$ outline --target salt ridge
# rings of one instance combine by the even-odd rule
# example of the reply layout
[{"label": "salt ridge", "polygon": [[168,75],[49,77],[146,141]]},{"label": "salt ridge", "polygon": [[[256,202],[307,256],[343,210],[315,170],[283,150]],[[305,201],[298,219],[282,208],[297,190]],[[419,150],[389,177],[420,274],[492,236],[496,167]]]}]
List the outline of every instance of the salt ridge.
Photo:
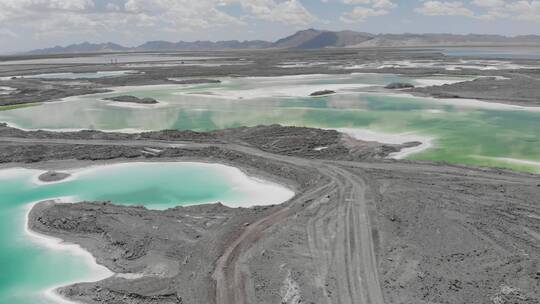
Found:
[{"label": "salt ridge", "polygon": [[414,154],[419,153],[434,147],[434,139],[430,137],[417,134],[413,132],[401,133],[396,134],[379,132],[368,129],[337,128],[337,131],[348,135],[356,139],[367,141],[371,141],[389,144],[402,144],[410,142],[421,142],[421,144],[417,146],[408,148],[402,148],[399,152],[391,153],[387,158],[398,159],[404,159]]}]

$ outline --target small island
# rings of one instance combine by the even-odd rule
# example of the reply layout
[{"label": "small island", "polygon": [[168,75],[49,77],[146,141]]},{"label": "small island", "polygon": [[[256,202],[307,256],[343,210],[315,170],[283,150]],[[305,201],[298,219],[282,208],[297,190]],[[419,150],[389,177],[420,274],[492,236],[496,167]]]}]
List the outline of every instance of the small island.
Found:
[{"label": "small island", "polygon": [[405,83],[395,82],[396,83],[391,83],[384,87],[387,89],[399,89],[414,88],[415,86],[409,83]]},{"label": "small island", "polygon": [[182,80],[174,80],[172,81],[176,84],[218,84],[222,82],[220,80],[210,79],[184,79]]},{"label": "small island", "polygon": [[336,92],[332,90],[320,90],[322,91],[317,91],[310,94],[311,97],[322,96],[333,94],[337,93]]},{"label": "small island", "polygon": [[105,100],[120,102],[128,103],[145,104],[156,104],[159,102],[152,98],[140,98],[133,96],[116,96],[118,97],[105,98]]},{"label": "small island", "polygon": [[52,171],[48,171],[38,176],[39,181],[47,183],[61,181],[71,176],[69,173],[60,172]]}]

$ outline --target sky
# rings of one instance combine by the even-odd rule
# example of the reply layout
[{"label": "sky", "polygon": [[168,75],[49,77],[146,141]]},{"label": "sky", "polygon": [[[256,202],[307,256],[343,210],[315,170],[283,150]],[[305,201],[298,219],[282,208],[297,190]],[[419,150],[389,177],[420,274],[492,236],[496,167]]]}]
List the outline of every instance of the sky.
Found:
[{"label": "sky", "polygon": [[481,0],[459,1],[403,0],[0,0],[0,54],[88,41],[95,43],[112,41],[126,46],[134,46],[153,40],[181,41],[208,40],[251,40],[260,39],[273,41],[293,33],[298,30],[309,28],[336,30],[346,29],[374,33],[452,33],[463,34],[472,33],[509,35],[540,34],[540,0]]}]

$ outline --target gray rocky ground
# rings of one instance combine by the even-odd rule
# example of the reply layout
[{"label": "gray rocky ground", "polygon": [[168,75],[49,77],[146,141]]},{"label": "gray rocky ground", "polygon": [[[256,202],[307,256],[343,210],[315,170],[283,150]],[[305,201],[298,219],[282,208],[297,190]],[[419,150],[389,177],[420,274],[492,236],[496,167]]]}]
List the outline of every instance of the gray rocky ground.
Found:
[{"label": "gray rocky ground", "polygon": [[[400,162],[381,159],[380,144],[356,142],[333,131],[275,126],[260,127],[202,133],[170,131],[128,135],[94,132],[58,133],[18,131],[4,126],[0,132],[0,154],[5,166],[57,167],[66,162],[70,165],[106,162],[193,160],[223,163],[240,167],[249,174],[280,182],[296,191],[296,196],[284,205],[233,209],[219,204],[176,208],[164,211],[148,210],[142,207],[116,206],[106,202],[87,202],[72,204],[40,203],[31,211],[29,225],[33,230],[79,244],[92,253],[100,263],[117,273],[144,275],[140,276],[115,276],[100,282],[76,284],[59,289],[65,297],[90,303],[538,303],[540,278],[540,179],[537,175],[521,174],[495,169],[479,169],[430,163]],[[312,138],[333,147],[329,152],[325,150],[314,152]],[[357,154],[370,149],[377,152]]]},{"label": "gray rocky ground", "polygon": [[152,98],[140,98],[133,96],[125,95],[121,95],[123,96],[118,96],[109,98],[105,98],[105,100],[107,100],[124,103],[147,104],[156,104],[159,102]]},{"label": "gray rocky ground", "polygon": [[68,173],[53,171],[47,171],[39,176],[38,179],[42,182],[48,183],[51,182],[55,182],[64,180],[70,176],[70,174]]},{"label": "gray rocky ground", "polygon": [[[150,210],[136,206],[117,206],[107,202],[84,202],[73,204],[39,203],[30,212],[29,227],[35,231],[79,244],[93,254],[99,263],[120,274],[99,282],[74,284],[60,289],[61,295],[86,303],[235,303],[514,303],[540,303],[540,176],[495,169],[476,168],[436,163],[386,160],[389,154],[417,144],[389,145],[355,140],[332,130],[268,126],[222,130],[204,133],[172,130],[131,134],[90,131],[56,133],[45,131],[21,131],[0,123],[0,168],[31,167],[55,172],[87,165],[135,161],[193,161],[216,162],[239,167],[250,175],[275,181],[296,190],[295,197],[282,205],[232,209],[219,204],[175,208],[163,211]],[[0,105],[54,100],[62,97],[105,91],[112,86],[175,83],[177,77],[193,82],[226,76],[266,76],[323,73],[380,72],[425,76],[436,74],[459,75],[465,72],[437,69],[399,68],[344,70],[334,68],[339,65],[383,60],[443,59],[442,54],[406,52],[391,50],[352,50],[216,52],[204,54],[241,58],[254,64],[213,67],[165,67],[137,68],[141,73],[111,78],[88,80],[48,80],[20,79],[0,81],[0,85],[16,88],[18,93],[0,97]],[[538,99],[538,70],[491,71],[467,70],[467,74],[482,76],[503,76],[510,79],[488,78],[448,86],[411,89],[414,94],[497,99],[504,102],[534,105]],[[117,65],[0,65],[0,76],[53,72],[82,72],[117,70]],[[308,67],[281,68],[276,66],[283,61],[307,61],[327,63]]]},{"label": "gray rocky ground", "polygon": [[310,94],[310,96],[314,97],[318,96],[322,96],[329,95],[337,93],[336,92],[332,90],[322,90],[320,91],[316,91]]},{"label": "gray rocky ground", "polygon": [[387,89],[405,89],[414,88],[414,85],[413,85],[409,83],[391,83],[384,87]]},{"label": "gray rocky ground", "polygon": [[521,72],[513,74],[510,78],[505,79],[487,78],[480,78],[473,81],[433,87],[411,89],[410,92],[418,93],[422,95],[448,98],[463,98],[478,99],[488,101],[515,104],[527,106],[540,106],[540,94],[539,90],[540,82],[540,73]]},{"label": "gray rocky ground", "polygon": [[[0,86],[6,86],[18,89],[14,94],[0,96],[0,105],[53,101],[64,97],[104,92],[108,91],[111,87],[142,85],[173,84],[215,83],[219,77],[268,76],[308,74],[347,74],[353,72],[402,74],[411,76],[458,75],[489,76],[477,81],[425,88],[414,88],[409,91],[416,94],[439,97],[472,98],[507,103],[514,103],[531,106],[538,106],[538,97],[540,93],[540,66],[538,60],[515,59],[511,60],[498,60],[507,63],[537,67],[528,69],[490,70],[469,69],[457,70],[448,70],[443,67],[388,67],[380,68],[360,67],[360,65],[389,61],[420,61],[429,62],[434,60],[451,64],[461,64],[461,60],[478,60],[478,58],[458,58],[448,57],[433,51],[420,51],[390,49],[332,49],[295,51],[291,50],[272,50],[179,52],[178,56],[185,58],[192,56],[218,57],[215,59],[203,60],[199,63],[211,63],[218,61],[225,65],[211,66],[198,65],[154,66],[144,66],[135,68],[128,64],[54,64],[30,65],[20,64],[14,65],[0,64],[0,77],[9,78],[0,81]],[[45,80],[22,78],[8,79],[12,76],[21,76],[34,74],[72,72],[76,73],[117,70],[136,70],[137,72],[121,76],[95,79],[49,79]],[[286,68],[279,66],[285,62],[302,62],[305,64]],[[343,69],[344,66],[359,66],[354,69]],[[24,59],[29,57],[22,56],[14,59]],[[33,60],[44,56],[32,56]],[[509,79],[500,79],[501,76]]]}]

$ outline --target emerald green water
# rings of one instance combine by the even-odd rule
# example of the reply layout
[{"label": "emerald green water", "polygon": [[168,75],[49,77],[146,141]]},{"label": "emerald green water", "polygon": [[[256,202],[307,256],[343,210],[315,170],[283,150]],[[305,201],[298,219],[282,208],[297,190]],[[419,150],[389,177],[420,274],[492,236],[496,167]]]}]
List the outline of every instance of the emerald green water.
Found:
[{"label": "emerald green water", "polygon": [[[59,130],[82,129],[117,130],[127,131],[172,129],[201,131],[242,126],[277,123],[287,125],[332,128],[366,129],[391,133],[411,132],[434,139],[434,148],[408,157],[420,160],[441,160],[449,162],[475,165],[504,167],[522,171],[536,172],[540,171],[540,112],[527,110],[520,107],[459,100],[445,100],[368,92],[392,82],[410,82],[417,85],[460,81],[471,79],[466,77],[418,79],[387,74],[357,74],[353,75],[318,75],[289,77],[224,79],[222,84],[183,86],[159,86],[124,88],[115,93],[72,98],[65,102],[0,112],[0,120],[25,129],[52,129]],[[158,106],[121,105],[103,101],[102,98],[124,94],[155,98],[161,102]],[[306,97],[312,92],[324,89],[336,89],[340,94],[316,98]]]},{"label": "emerald green water", "polygon": [[31,203],[48,199],[66,197],[75,201],[95,201],[110,200],[117,204],[141,204],[154,209],[162,209],[180,205],[220,201],[236,207],[248,203],[263,204],[283,202],[292,196],[293,192],[277,186],[251,179],[236,169],[219,165],[187,163],[152,163],[112,165],[90,169],[78,170],[73,178],[60,183],[41,185],[34,180],[42,171],[22,169],[14,169],[0,170],[0,259],[2,263],[0,274],[0,303],[27,304],[56,303],[42,294],[45,290],[72,282],[81,281],[92,281],[108,275],[105,269],[96,265],[87,255],[76,254],[73,250],[54,250],[44,245],[43,241],[37,242],[25,233],[26,213]]}]

